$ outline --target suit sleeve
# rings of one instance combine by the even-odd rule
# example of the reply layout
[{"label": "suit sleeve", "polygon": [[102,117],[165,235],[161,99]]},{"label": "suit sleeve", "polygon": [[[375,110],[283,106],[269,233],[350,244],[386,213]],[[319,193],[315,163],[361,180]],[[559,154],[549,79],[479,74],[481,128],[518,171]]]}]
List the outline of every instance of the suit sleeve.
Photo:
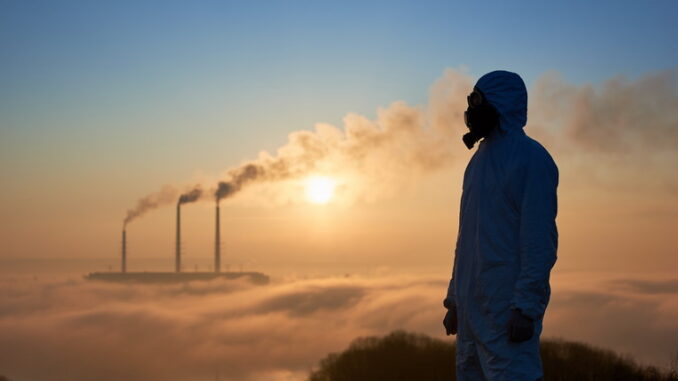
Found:
[{"label": "suit sleeve", "polygon": [[515,285],[512,308],[520,309],[523,314],[533,319],[539,319],[543,317],[550,295],[549,276],[557,257],[558,234],[556,225],[557,203],[558,169],[548,153],[536,150],[528,159],[525,165],[521,198],[516,202],[520,212],[520,272]]},{"label": "suit sleeve", "polygon": [[[454,285],[454,281],[456,269],[459,250],[459,238],[461,233],[462,221],[462,213],[464,205],[464,198],[467,194],[462,193],[460,204],[459,225],[457,235],[457,239],[455,247],[455,252],[453,264],[451,278],[449,282],[447,293],[444,303],[447,305],[457,305],[456,294]],[[465,184],[468,171],[468,166],[464,175],[464,182]]]},{"label": "suit sleeve", "polygon": [[456,299],[454,285],[454,264],[453,267],[452,276],[449,282],[447,293],[446,297],[444,301],[444,304],[447,308],[447,306],[456,305]]}]

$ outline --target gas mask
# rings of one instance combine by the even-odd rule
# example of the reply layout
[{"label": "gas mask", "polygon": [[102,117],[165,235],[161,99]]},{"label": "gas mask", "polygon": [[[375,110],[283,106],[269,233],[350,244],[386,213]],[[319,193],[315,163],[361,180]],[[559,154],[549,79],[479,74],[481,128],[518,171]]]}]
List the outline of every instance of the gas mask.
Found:
[{"label": "gas mask", "polygon": [[481,139],[486,137],[495,128],[499,127],[499,114],[495,108],[489,103],[482,92],[478,89],[474,88],[473,92],[467,97],[468,107],[464,114],[464,120],[466,125],[470,131],[463,136],[462,140],[468,149],[472,149],[475,143]]}]

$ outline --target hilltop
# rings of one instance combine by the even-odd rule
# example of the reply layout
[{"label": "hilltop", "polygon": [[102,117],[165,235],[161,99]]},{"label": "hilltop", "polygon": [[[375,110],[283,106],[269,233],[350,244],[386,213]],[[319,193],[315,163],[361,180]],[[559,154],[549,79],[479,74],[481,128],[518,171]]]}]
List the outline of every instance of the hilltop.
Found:
[{"label": "hilltop", "polygon": [[[321,361],[317,369],[309,373],[309,381],[428,380],[455,380],[454,370],[455,364],[455,346],[452,340],[440,340],[425,335],[399,331],[395,331],[384,337],[365,337],[354,340],[347,349],[340,353],[331,353]],[[678,374],[675,369],[667,372],[651,366],[641,366],[628,357],[621,356],[609,350],[601,349],[582,343],[553,339],[542,340],[541,352],[546,381],[592,380],[601,381],[678,381]]]}]

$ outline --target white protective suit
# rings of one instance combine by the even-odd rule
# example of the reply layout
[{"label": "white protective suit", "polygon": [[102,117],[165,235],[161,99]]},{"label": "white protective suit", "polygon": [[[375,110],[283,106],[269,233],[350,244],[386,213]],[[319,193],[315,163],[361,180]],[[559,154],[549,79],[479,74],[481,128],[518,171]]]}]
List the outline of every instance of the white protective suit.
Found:
[{"label": "white protective suit", "polygon": [[[453,272],[446,299],[457,306],[457,379],[461,381],[492,380],[516,380],[535,381],[543,377],[539,348],[539,336],[541,332],[543,316],[550,297],[549,274],[556,260],[558,234],[556,225],[558,170],[547,150],[525,134],[523,128],[527,120],[527,92],[523,81],[516,73],[496,70],[481,77],[476,85],[500,114],[500,127],[491,132],[481,143],[467,166],[464,176],[459,225]],[[534,335],[528,341],[517,343],[509,341],[507,327],[511,309],[517,309],[535,322]]]}]

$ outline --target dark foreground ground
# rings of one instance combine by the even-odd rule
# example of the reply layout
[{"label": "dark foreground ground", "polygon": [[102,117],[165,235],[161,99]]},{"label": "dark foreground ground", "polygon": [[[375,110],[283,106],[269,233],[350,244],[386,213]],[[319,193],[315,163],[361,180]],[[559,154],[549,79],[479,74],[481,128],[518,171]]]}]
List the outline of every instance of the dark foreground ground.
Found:
[{"label": "dark foreground ground", "polygon": [[[356,339],[344,352],[329,354],[309,376],[310,381],[432,380],[455,380],[454,370],[455,347],[453,343],[418,334],[396,331],[384,337],[369,337]],[[545,381],[609,381],[651,381],[678,381],[678,374],[675,369],[671,371],[661,371],[657,368],[639,366],[631,359],[619,355],[611,351],[597,348],[581,343],[558,340],[543,340],[541,352],[545,375]]]}]

